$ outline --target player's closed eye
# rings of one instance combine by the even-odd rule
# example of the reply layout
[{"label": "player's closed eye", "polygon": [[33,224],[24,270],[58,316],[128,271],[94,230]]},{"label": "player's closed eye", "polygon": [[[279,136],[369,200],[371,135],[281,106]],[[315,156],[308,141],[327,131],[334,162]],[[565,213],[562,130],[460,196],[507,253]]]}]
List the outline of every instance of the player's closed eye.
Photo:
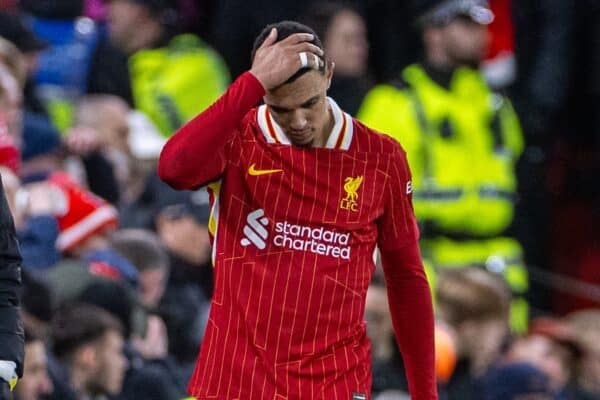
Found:
[{"label": "player's closed eye", "polygon": [[287,109],[274,106],[270,106],[270,110],[274,113],[279,114],[283,114],[291,112],[292,110]]},{"label": "player's closed eye", "polygon": [[308,101],[302,104],[301,107],[309,109],[313,107],[318,103],[319,99],[320,98],[313,98]]},{"label": "player's closed eye", "polygon": [[[319,96],[314,96],[316,97],[313,97],[307,101],[301,104],[299,108],[310,109],[312,108],[319,102],[320,98]],[[294,111],[294,110],[286,108],[270,105],[269,104],[269,109],[274,113],[279,114],[283,114],[288,113]]]}]

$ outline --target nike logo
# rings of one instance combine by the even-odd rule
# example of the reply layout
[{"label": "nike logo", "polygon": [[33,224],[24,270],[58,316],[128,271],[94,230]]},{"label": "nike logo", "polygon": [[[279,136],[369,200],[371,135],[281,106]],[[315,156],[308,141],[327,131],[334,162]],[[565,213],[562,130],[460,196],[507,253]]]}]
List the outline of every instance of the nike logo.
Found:
[{"label": "nike logo", "polygon": [[284,171],[280,169],[270,169],[260,170],[255,168],[255,164],[253,164],[249,167],[248,171],[249,175],[253,176],[257,176],[275,173]]}]

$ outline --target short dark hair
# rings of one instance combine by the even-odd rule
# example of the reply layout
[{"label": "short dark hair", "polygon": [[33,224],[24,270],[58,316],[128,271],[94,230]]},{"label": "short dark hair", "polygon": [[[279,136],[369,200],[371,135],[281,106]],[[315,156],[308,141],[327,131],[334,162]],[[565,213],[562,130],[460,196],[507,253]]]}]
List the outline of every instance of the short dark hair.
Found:
[{"label": "short dark hair", "polygon": [[31,274],[27,269],[22,269],[22,287],[21,302],[22,310],[44,322],[50,322],[53,314],[53,299],[51,290],[47,282]]},{"label": "short dark hair", "polygon": [[507,318],[509,310],[511,293],[507,284],[501,276],[479,267],[464,267],[466,268],[450,269],[444,270],[438,277],[436,290],[437,300],[437,311],[449,324],[456,325],[468,321],[480,321],[491,318]]},{"label": "short dark hair", "polygon": [[60,359],[65,359],[71,357],[75,351],[82,346],[93,342],[101,338],[109,331],[113,331],[123,334],[123,329],[121,323],[108,312],[96,306],[80,303],[73,303],[63,305],[58,309],[52,322],[52,337],[54,354]]},{"label": "short dark hair", "polygon": [[118,252],[134,264],[137,270],[141,272],[147,270],[169,266],[169,258],[165,248],[158,236],[150,231],[141,229],[124,229],[115,232],[111,237],[111,246]]},{"label": "short dark hair", "polygon": [[[308,33],[313,35],[313,39],[310,43],[314,44],[322,50],[324,50],[321,40],[314,30],[308,26],[296,21],[287,20],[267,25],[255,39],[251,54],[251,62],[253,62],[256,52],[263,43],[273,28],[277,29],[277,36],[276,43],[296,33]],[[294,81],[299,77],[313,68],[308,67],[302,67],[284,83],[289,83]],[[318,70],[321,74],[325,74],[326,58],[324,58],[322,63]]]},{"label": "short dark hair", "polygon": [[132,330],[133,316],[137,305],[134,291],[123,283],[110,280],[103,279],[90,283],[76,300],[80,302],[91,305],[96,306],[107,312],[120,322],[124,336],[128,338]]}]

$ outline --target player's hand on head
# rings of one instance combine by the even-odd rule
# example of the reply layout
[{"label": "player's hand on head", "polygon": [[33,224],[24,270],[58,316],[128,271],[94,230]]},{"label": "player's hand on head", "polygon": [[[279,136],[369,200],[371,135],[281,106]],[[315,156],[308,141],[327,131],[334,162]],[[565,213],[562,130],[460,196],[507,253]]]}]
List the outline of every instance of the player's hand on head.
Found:
[{"label": "player's hand on head", "polygon": [[258,79],[266,90],[272,89],[280,85],[296,73],[301,67],[309,67],[317,69],[322,61],[323,51],[317,46],[309,42],[314,38],[312,34],[304,33],[298,33],[291,35],[283,40],[276,42],[277,38],[277,32],[274,27],[260,47],[257,49],[250,72]]}]

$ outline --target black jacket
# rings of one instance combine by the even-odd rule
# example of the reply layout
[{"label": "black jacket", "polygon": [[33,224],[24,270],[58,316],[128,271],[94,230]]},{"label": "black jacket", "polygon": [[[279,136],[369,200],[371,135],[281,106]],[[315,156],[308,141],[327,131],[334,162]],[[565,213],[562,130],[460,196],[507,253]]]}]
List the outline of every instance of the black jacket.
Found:
[{"label": "black jacket", "polygon": [[17,372],[20,377],[23,369],[24,349],[24,333],[18,310],[19,302],[19,292],[21,285],[21,257],[14,225],[1,182],[0,177],[0,360],[14,361],[17,365]]}]

